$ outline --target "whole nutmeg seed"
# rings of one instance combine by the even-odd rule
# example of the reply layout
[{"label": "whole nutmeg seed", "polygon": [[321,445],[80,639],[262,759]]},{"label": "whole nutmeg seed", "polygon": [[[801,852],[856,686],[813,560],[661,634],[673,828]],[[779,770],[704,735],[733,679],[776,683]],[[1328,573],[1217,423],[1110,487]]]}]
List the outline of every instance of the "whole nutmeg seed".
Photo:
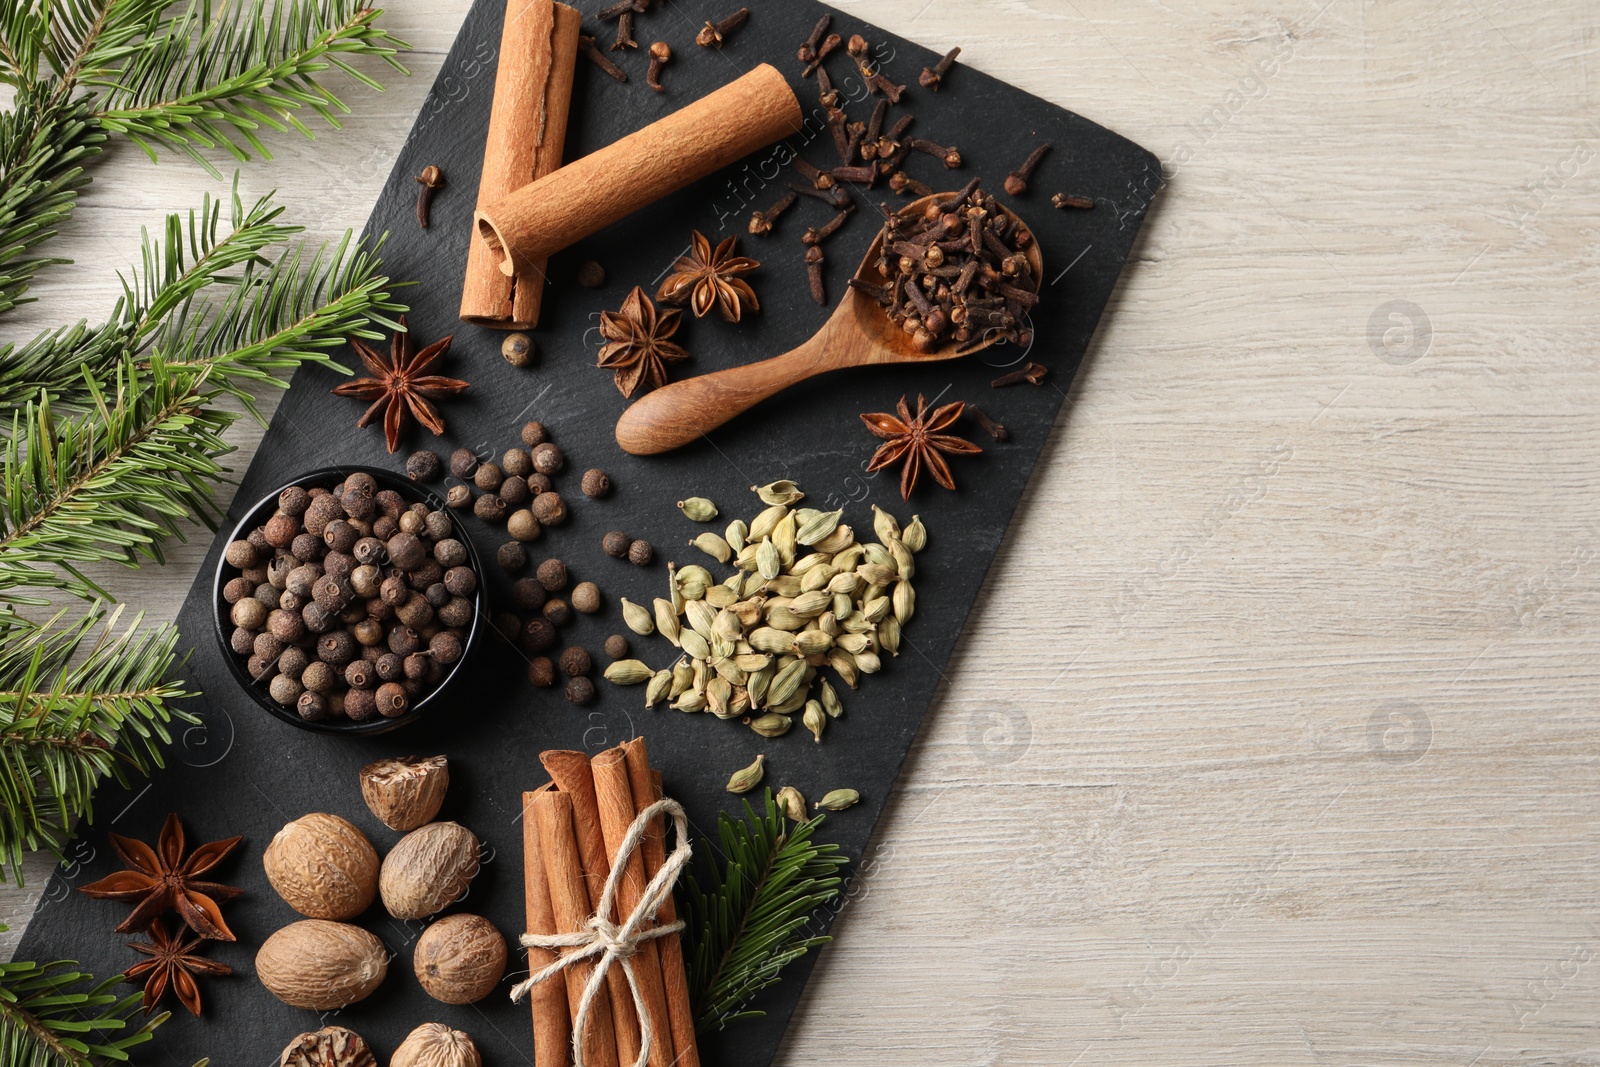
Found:
[{"label": "whole nutmeg seed", "polygon": [[583,494],[592,498],[599,498],[607,496],[611,490],[611,482],[608,475],[604,471],[597,468],[586,470],[582,478],[581,487]]},{"label": "whole nutmeg seed", "polygon": [[535,352],[535,346],[532,340],[527,334],[518,332],[507,335],[502,343],[501,354],[509,365],[520,368],[528,366],[532,360]]},{"label": "whole nutmeg seed", "polygon": [[255,962],[256,976],[270,993],[289,1006],[316,1011],[332,1011],[367,998],[382,982],[387,972],[387,952],[381,941],[370,932],[350,924],[308,918],[286,926],[269,937],[258,952]]},{"label": "whole nutmeg seed", "polygon": [[351,1030],[337,1026],[301,1034],[289,1043],[280,1055],[279,1067],[378,1067],[375,1055],[362,1037]]},{"label": "whole nutmeg seed", "polygon": [[390,1067],[481,1067],[481,1057],[469,1035],[438,1023],[426,1023],[414,1030],[396,1050],[390,1061]]},{"label": "whole nutmeg seed", "polygon": [[448,759],[444,754],[427,758],[412,756],[379,760],[362,767],[360,773],[361,792],[368,807],[388,828],[399,831],[411,831],[432,821],[442,805],[449,785]]},{"label": "whole nutmeg seed", "polygon": [[283,900],[298,912],[314,919],[343,920],[355,918],[369,907],[378,891],[380,863],[377,853],[364,834],[351,823],[335,815],[314,812],[285,825],[274,837],[263,854],[263,865],[270,884]]},{"label": "whole nutmeg seed", "polygon": [[480,845],[475,835],[457,823],[437,821],[406,834],[384,859],[379,876],[379,890],[385,907],[393,917],[400,919],[420,919],[433,915],[461,897],[478,872]]},{"label": "whole nutmeg seed", "polygon": [[428,995],[444,1003],[460,1005],[474,1003],[489,995],[504,974],[507,951],[504,937],[486,918],[468,914],[454,914],[441,919],[424,931],[418,941],[414,957],[414,969],[419,983]]}]

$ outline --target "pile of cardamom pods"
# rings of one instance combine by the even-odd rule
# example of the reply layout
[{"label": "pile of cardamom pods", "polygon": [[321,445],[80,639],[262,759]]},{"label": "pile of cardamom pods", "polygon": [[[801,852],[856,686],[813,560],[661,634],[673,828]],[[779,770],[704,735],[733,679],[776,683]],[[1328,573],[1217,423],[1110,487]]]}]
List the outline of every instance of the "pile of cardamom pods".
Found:
[{"label": "pile of cardamom pods", "polygon": [[[829,719],[844,712],[836,689],[820,672],[826,666],[850,689],[882,667],[881,653],[898,656],[903,628],[915,612],[914,555],[926,545],[927,531],[917,516],[904,529],[891,514],[873,505],[875,542],[858,542],[853,528],[841,522],[842,512],[796,506],[805,496],[791,480],[752,488],[767,507],[748,523],[735,519],[721,535],[706,530],[689,543],[720,564],[732,563],[737,570],[720,584],[704,565],[669,566],[669,597],[655,598],[652,610],[622,598],[623,621],[638,635],[659,633],[684,653],[670,669],[654,670],[638,659],[619,660],[608,667],[604,677],[618,685],[646,684],[645,706],[651,709],[664,700],[683,713],[708,711],[721,719],[740,719],[765,738],[788,733],[796,714],[819,742]],[[678,506],[693,521],[709,523],[719,518],[716,506],[704,498],[690,498]]]}]

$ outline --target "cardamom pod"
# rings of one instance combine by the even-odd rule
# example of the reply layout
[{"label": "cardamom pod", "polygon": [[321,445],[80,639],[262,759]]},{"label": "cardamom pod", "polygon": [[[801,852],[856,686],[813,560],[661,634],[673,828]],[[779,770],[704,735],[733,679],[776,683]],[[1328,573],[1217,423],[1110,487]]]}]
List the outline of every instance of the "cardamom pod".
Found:
[{"label": "cardamom pod", "polygon": [[804,498],[804,494],[792,480],[782,479],[760,487],[752,486],[751,488],[766,505],[791,505]]},{"label": "cardamom pod", "polygon": [[831,534],[811,546],[818,551],[830,554],[837,554],[855,543],[855,537],[853,529],[848,525],[841,523]]},{"label": "cardamom pod", "polygon": [[799,576],[807,575],[815,568],[826,565],[830,562],[831,558],[828,554],[817,552],[812,552],[796,561],[790,568],[790,573]]},{"label": "cardamom pod", "polygon": [[712,665],[720,677],[728,681],[731,685],[738,686],[746,685],[748,678],[748,672],[739,667],[732,657],[720,656],[711,660]]},{"label": "cardamom pod", "polygon": [[708,640],[712,637],[716,614],[716,610],[702,601],[692,601],[686,605],[685,618],[695,632]]},{"label": "cardamom pod", "polygon": [[634,632],[642,636],[654,632],[655,628],[649,612],[641,606],[625,598],[620,599],[624,621]]},{"label": "cardamom pod", "polygon": [[696,660],[708,660],[712,655],[710,644],[697,630],[685,630],[680,633],[680,643],[683,650]]},{"label": "cardamom pod", "polygon": [[870,646],[869,638],[864,634],[847,634],[837,639],[836,645],[847,652],[857,654],[867,651]]},{"label": "cardamom pod", "polygon": [[812,732],[816,743],[820,743],[828,718],[818,700],[806,700],[802,717],[803,725]]},{"label": "cardamom pod", "polygon": [[[875,626],[861,610],[856,610],[840,624],[843,631],[850,633],[865,633],[872,630]],[[880,597],[876,599],[884,602],[884,614],[887,614],[888,604],[888,597]]]},{"label": "cardamom pod", "polygon": [[855,573],[870,585],[875,585],[885,587],[899,578],[898,574],[893,566],[874,563],[869,560],[856,568]]},{"label": "cardamom pod", "polygon": [[707,589],[704,599],[706,603],[715,608],[727,608],[737,601],[740,594],[725,583],[713,586]]},{"label": "cardamom pod", "polygon": [[847,788],[832,790],[824,796],[817,804],[818,807],[835,812],[844,810],[859,802],[860,796],[856,790]]},{"label": "cardamom pod", "polygon": [[914,577],[915,571],[915,563],[909,549],[898,539],[891,539],[888,543],[888,548],[893,558],[893,562],[901,578],[908,579]]},{"label": "cardamom pod", "polygon": [[760,543],[754,542],[747,542],[737,553],[733,562],[736,567],[743,571],[754,572],[757,568],[756,558]]},{"label": "cardamom pod", "polygon": [[881,670],[881,660],[877,653],[869,650],[853,654],[857,668],[863,674],[873,674]]},{"label": "cardamom pod", "polygon": [[724,608],[717,612],[712,625],[713,635],[731,643],[736,642],[742,637],[742,626],[737,616],[730,610]]},{"label": "cardamom pod", "polygon": [[795,641],[794,634],[769,626],[754,629],[747,638],[752,648],[758,651],[773,654],[788,654],[794,651]]},{"label": "cardamom pod", "polygon": [[693,668],[689,661],[681,657],[672,669],[672,686],[668,695],[674,700],[693,687],[694,675]]},{"label": "cardamom pod", "polygon": [[[676,570],[676,580],[680,586],[693,583],[708,588],[717,583],[714,577],[707,569],[697,564],[691,564]],[[703,588],[700,594],[689,599],[699,599],[703,594]]]},{"label": "cardamom pod", "polygon": [[775,799],[778,807],[790,820],[797,822],[806,822],[808,814],[804,797],[799,790],[792,786],[785,786],[777,792]]},{"label": "cardamom pod", "polygon": [[764,588],[771,596],[781,598],[791,598],[800,594],[801,590],[801,582],[792,575],[780,573],[777,577],[765,582]]},{"label": "cardamom pod", "polygon": [[768,703],[768,710],[775,713],[784,714],[791,714],[801,711],[806,699],[807,682],[802,677],[802,681],[791,696],[781,703]]},{"label": "cardamom pod", "polygon": [[794,598],[789,605],[789,611],[803,618],[813,618],[819,616],[832,605],[832,598],[830,594],[819,591],[803,592]]},{"label": "cardamom pod", "polygon": [[819,629],[814,630],[806,630],[794,636],[793,644],[794,650],[799,656],[806,657],[824,654],[834,643],[834,639]]},{"label": "cardamom pod", "polygon": [[805,628],[809,620],[796,614],[785,604],[779,604],[769,603],[766,608],[766,622],[769,627],[781,630],[796,632]]},{"label": "cardamom pod", "polygon": [[854,608],[854,599],[850,594],[836,593],[832,595],[832,605],[831,609],[836,616],[850,613]]},{"label": "cardamom pod", "polygon": [[893,656],[898,656],[902,637],[902,628],[897,618],[891,615],[882,621],[877,628],[878,643]]},{"label": "cardamom pod", "polygon": [[889,596],[879,595],[862,602],[861,614],[867,623],[874,626],[884,618],[888,616],[892,608],[892,602]]},{"label": "cardamom pod", "polygon": [[860,545],[853,545],[835,554],[832,559],[832,563],[839,571],[844,572],[852,571],[864,561],[864,548]]},{"label": "cardamom pod", "polygon": [[658,632],[675,646],[681,647],[679,639],[680,627],[677,614],[674,610],[670,601],[662,598],[654,598],[653,603],[654,623]]},{"label": "cardamom pod", "polygon": [[729,702],[729,718],[740,718],[748,714],[752,706],[746,687],[737,685],[733,689],[733,695]]},{"label": "cardamom pod", "polygon": [[897,518],[875,504],[872,505],[874,530],[880,541],[886,543],[891,538],[898,538],[902,535],[900,525]]},{"label": "cardamom pod", "polygon": [[626,659],[612,662],[606,668],[603,674],[606,680],[620,686],[627,686],[641,684],[652,679],[655,675],[654,671],[641,661],[636,659]]},{"label": "cardamom pod", "polygon": [[904,580],[897,583],[892,594],[893,614],[902,625],[906,624],[914,614],[915,606],[915,591],[910,582]]},{"label": "cardamom pod", "polygon": [[820,631],[831,637],[836,637],[842,632],[837,616],[834,611],[830,610],[818,617],[818,627]]},{"label": "cardamom pod", "polygon": [[775,738],[780,737],[787,733],[792,726],[792,721],[788,716],[772,713],[767,713],[752,720],[749,725],[752,730],[761,736],[768,738]]},{"label": "cardamom pod", "polygon": [[748,540],[752,542],[758,542],[770,536],[779,522],[789,514],[789,508],[782,504],[776,504],[761,512],[750,524]]},{"label": "cardamom pod", "polygon": [[858,688],[859,673],[852,655],[839,648],[832,648],[827,654],[827,663],[851,689]]},{"label": "cardamom pod", "polygon": [[837,573],[836,569],[826,563],[818,566],[813,566],[804,572],[800,584],[801,592],[807,592],[824,589]]},{"label": "cardamom pod", "polygon": [[907,548],[914,553],[920,553],[927,545],[927,532],[919,516],[914,515],[912,521],[905,529],[901,539]]},{"label": "cardamom pod", "polygon": [[895,570],[895,561],[886,544],[869,543],[862,546],[866,563],[893,571]]},{"label": "cardamom pod", "polygon": [[837,693],[829,682],[824,679],[819,686],[821,703],[826,714],[831,718],[836,718],[842,716],[844,710]]},{"label": "cardamom pod", "polygon": [[828,594],[844,594],[853,597],[863,586],[863,581],[860,575],[852,570],[838,572],[831,577],[825,587]]},{"label": "cardamom pod", "polygon": [[735,772],[730,778],[726,786],[728,792],[734,794],[744,794],[755,788],[761,781],[764,776],[763,764],[766,757],[765,754],[758,754],[753,763]]},{"label": "cardamom pod", "polygon": [[797,528],[796,540],[799,545],[813,546],[833,534],[838,527],[842,516],[842,508],[831,512],[821,513]]},{"label": "cardamom pod", "polygon": [[703,712],[706,708],[706,702],[704,694],[700,691],[691,689],[680,695],[671,705],[674,709],[687,713]]},{"label": "cardamom pod", "polygon": [[746,628],[756,627],[761,623],[764,601],[757,599],[750,599],[737,602],[729,608],[739,620],[742,626]]},{"label": "cardamom pod", "polygon": [[732,684],[720,676],[713,679],[707,684],[705,696],[708,710],[719,718],[730,718],[737,717],[737,713],[733,712],[729,707],[732,696]]},{"label": "cardamom pod", "polygon": [[734,519],[727,527],[724,536],[730,547],[736,553],[742,550],[746,544],[749,530],[748,524],[743,519]]},{"label": "cardamom pod", "polygon": [[673,612],[680,615],[683,611],[686,603],[680,587],[674,563],[669,561],[668,566],[669,588],[669,602]]},{"label": "cardamom pod", "polygon": [[722,536],[710,531],[705,531],[689,541],[689,545],[696,548],[715,559],[720,563],[727,563],[733,556],[733,550],[729,544]]},{"label": "cardamom pod", "polygon": [[779,670],[768,688],[767,695],[768,706],[780,705],[786,702],[797,692],[807,668],[805,661],[799,658],[789,658]]},{"label": "cardamom pod", "polygon": [[674,679],[674,671],[666,669],[656,672],[646,687],[645,705],[647,709],[653,709],[656,704],[667,697],[672,687]]},{"label": "cardamom pod", "polygon": [[759,544],[756,554],[757,571],[766,579],[770,580],[777,577],[781,568],[781,557],[779,549],[769,538]]},{"label": "cardamom pod", "polygon": [[770,654],[752,652],[736,655],[733,661],[739,668],[749,673],[762,670],[772,662],[772,655]]},{"label": "cardamom pod", "polygon": [[777,549],[784,566],[792,565],[796,558],[797,536],[797,523],[794,515],[790,514],[781,519],[775,526],[769,538]]},{"label": "cardamom pod", "polygon": [[747,683],[747,687],[752,704],[759,707],[764,705],[768,689],[777,669],[775,663],[750,674]]},{"label": "cardamom pod", "polygon": [[719,513],[713,502],[703,497],[692,497],[678,502],[679,509],[689,520],[696,522],[710,522],[717,518]]}]

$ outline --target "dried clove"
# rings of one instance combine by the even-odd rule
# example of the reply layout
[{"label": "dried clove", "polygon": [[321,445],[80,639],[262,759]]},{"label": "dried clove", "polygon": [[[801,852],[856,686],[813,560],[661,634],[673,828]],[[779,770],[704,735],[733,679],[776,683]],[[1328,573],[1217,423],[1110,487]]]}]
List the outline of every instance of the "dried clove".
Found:
[{"label": "dried clove", "polygon": [[417,219],[420,226],[425,229],[429,228],[431,201],[436,190],[445,186],[446,182],[440,168],[434,165],[427,165],[416,179],[420,186],[417,204]]},{"label": "dried clove", "polygon": [[625,83],[629,80],[627,74],[598,49],[595,37],[587,35],[579,35],[579,49],[594,65],[614,79],[619,82]]},{"label": "dried clove", "polygon": [[913,139],[908,142],[911,149],[921,152],[942,160],[946,167],[952,169],[959,168],[962,164],[962,159],[958,150],[955,146],[946,147],[925,139]]},{"label": "dried clove", "polygon": [[619,19],[624,13],[641,14],[647,11],[651,0],[618,0],[620,1],[602,9],[596,16],[603,21],[610,21]]},{"label": "dried clove", "polygon": [[649,48],[650,60],[646,81],[649,87],[658,92],[665,92],[665,88],[660,81],[661,72],[666,63],[670,61],[672,57],[671,47],[664,42],[656,41]]},{"label": "dried clove", "polygon": [[1052,206],[1058,209],[1074,209],[1085,210],[1092,209],[1095,205],[1095,200],[1089,197],[1056,193],[1051,198]]},{"label": "dried clove", "polygon": [[991,383],[991,388],[1000,388],[1025,383],[1033,385],[1041,385],[1048,376],[1048,368],[1036,362],[1029,362],[1023,367],[996,378]]},{"label": "dried clove", "polygon": [[830,174],[836,181],[863,184],[871,188],[875,183],[878,176],[878,169],[871,165],[861,165],[859,166],[845,166],[833,168]]},{"label": "dried clove", "polygon": [[965,408],[965,413],[986,433],[996,442],[1008,441],[1010,437],[1008,430],[1004,425],[993,420],[984,412],[975,405],[968,403]]},{"label": "dried clove", "polygon": [[950,51],[931,68],[924,68],[919,78],[919,84],[924,88],[937,92],[941,85],[943,77],[947,75],[961,51],[959,45]]},{"label": "dried clove", "polygon": [[820,105],[830,110],[837,106],[839,99],[839,92],[833,85],[825,67],[818,67],[817,72]]},{"label": "dried clove", "polygon": [[1019,197],[1025,194],[1034,171],[1053,146],[1047,142],[1035,149],[1019,167],[1008,175],[1004,183],[1004,189],[1008,195]]},{"label": "dried clove", "polygon": [[821,306],[827,306],[823,272],[824,256],[821,246],[813,244],[807,247],[805,257],[811,294],[814,300]]},{"label": "dried clove", "polygon": [[816,24],[810,35],[800,47],[798,53],[799,61],[804,64],[809,64],[815,61],[817,57],[819,45],[831,24],[831,14],[824,14]]},{"label": "dried clove", "polygon": [[748,8],[743,7],[719,22],[707,21],[696,37],[696,42],[699,46],[721,48],[726,39],[742,27],[749,18],[750,12]]},{"label": "dried clove", "polygon": [[842,109],[830,108],[827,117],[827,123],[831,132],[836,150],[842,164],[849,165],[852,161],[853,148],[850,148],[847,117]]},{"label": "dried clove", "polygon": [[844,223],[854,211],[853,204],[839,211],[825,224],[819,228],[808,228],[801,239],[803,244],[810,246],[818,245],[834,234]]},{"label": "dried clove", "polygon": [[817,71],[828,57],[842,45],[842,38],[837,34],[830,34],[816,51],[815,57],[802,71],[802,77],[809,77]]},{"label": "dried clove", "polygon": [[887,99],[877,102],[867,126],[860,150],[861,157],[870,162],[879,156],[879,144],[885,119],[890,103]]},{"label": "dried clove", "polygon": [[889,186],[894,192],[903,194],[908,193],[914,197],[919,198],[932,195],[934,191],[927,185],[909,176],[904,171],[897,171],[890,177]]},{"label": "dried clove", "polygon": [[794,163],[796,170],[819,190],[829,190],[835,186],[835,180],[831,173],[819,169],[803,157],[796,155]]},{"label": "dried clove", "polygon": [[637,43],[633,37],[634,13],[630,10],[620,14],[617,21],[617,30],[615,39],[610,48],[611,52],[631,48],[637,48]]},{"label": "dried clove", "polygon": [[767,209],[753,212],[748,227],[750,234],[758,236],[764,236],[771,233],[773,224],[785,212],[797,202],[799,196],[791,190],[784,193],[774,205]]},{"label": "dried clove", "polygon": [[819,190],[811,185],[799,183],[790,183],[788,188],[798,194],[820,200],[836,209],[842,209],[854,202],[845,188],[837,185],[832,189],[827,191]]}]

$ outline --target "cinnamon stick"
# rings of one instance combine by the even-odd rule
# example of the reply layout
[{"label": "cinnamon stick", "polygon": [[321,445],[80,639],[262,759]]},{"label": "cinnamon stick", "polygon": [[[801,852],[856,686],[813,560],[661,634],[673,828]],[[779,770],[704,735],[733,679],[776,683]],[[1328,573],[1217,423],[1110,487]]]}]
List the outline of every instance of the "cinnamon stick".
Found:
[{"label": "cinnamon stick", "polygon": [[[533,800],[533,810],[557,931],[570,934],[585,929],[592,912],[574,825],[572,797],[564,792],[551,790],[537,793]],[[584,1062],[591,1067],[619,1067],[611,1004],[608,997],[596,996],[592,1002],[588,1024],[581,1036]],[[584,987],[592,975],[595,964],[591,958],[569,965],[563,972],[571,1021],[575,1025]]]},{"label": "cinnamon stick", "polygon": [[803,130],[801,107],[786,78],[769,64],[762,64],[733,82],[642,129],[516,190],[497,202],[479,208],[475,214],[478,233],[501,257],[500,268],[504,274],[530,274],[542,259],[757,150]]},{"label": "cinnamon stick", "polygon": [[[609,862],[614,866],[623,841],[636,818],[638,810],[632,795],[624,749],[617,747],[596,755],[590,762]],[[671,1067],[673,1060],[673,1043],[657,939],[641,942],[632,962],[652,1024],[649,1067]],[[647,882],[643,857],[637,848],[630,855],[618,885],[617,908],[619,919],[633,914],[643,897]]]},{"label": "cinnamon stick", "polygon": [[[557,787],[570,798],[576,841],[588,894],[587,916],[595,914],[610,874],[610,864],[602,826],[594,778],[589,757],[580,751],[550,750],[540,754],[540,759]],[[641,1047],[640,1026],[624,970],[614,966],[607,971],[605,978],[616,1032],[615,1047],[621,1063],[627,1065],[635,1063]],[[604,917],[615,922],[626,917],[627,913],[618,900],[617,913]]]},{"label": "cinnamon stick", "polygon": [[[479,210],[498,201],[516,189],[547,175],[561,166],[578,51],[580,15],[574,8],[551,0],[507,0],[496,79],[477,200]],[[499,271],[499,258],[473,227],[459,317],[469,323],[499,329],[529,329],[538,323],[544,285],[545,260],[532,260],[522,274],[508,275]]]},{"label": "cinnamon stick", "polygon": [[[687,975],[680,936],[673,934],[659,939],[661,968],[676,1057],[676,1067],[699,1067],[694,1017],[691,1006]],[[624,752],[630,787],[637,814],[662,797],[660,775],[650,768],[645,740],[641,736],[620,745]],[[653,878],[665,863],[665,822],[659,815],[652,823],[642,847],[646,880]],[[674,897],[668,894],[657,917],[661,924],[671,923],[677,919]]]},{"label": "cinnamon stick", "polygon": [[[566,990],[562,983],[551,980],[534,987],[529,994],[536,1061],[543,1067],[567,1067],[570,1063],[570,1021]],[[558,932],[533,807],[536,796],[554,787],[548,783],[537,791],[523,793],[523,827],[526,927],[529,934],[553,934]],[[556,961],[556,953],[548,949],[529,947],[527,951],[530,971],[535,972]]]}]

